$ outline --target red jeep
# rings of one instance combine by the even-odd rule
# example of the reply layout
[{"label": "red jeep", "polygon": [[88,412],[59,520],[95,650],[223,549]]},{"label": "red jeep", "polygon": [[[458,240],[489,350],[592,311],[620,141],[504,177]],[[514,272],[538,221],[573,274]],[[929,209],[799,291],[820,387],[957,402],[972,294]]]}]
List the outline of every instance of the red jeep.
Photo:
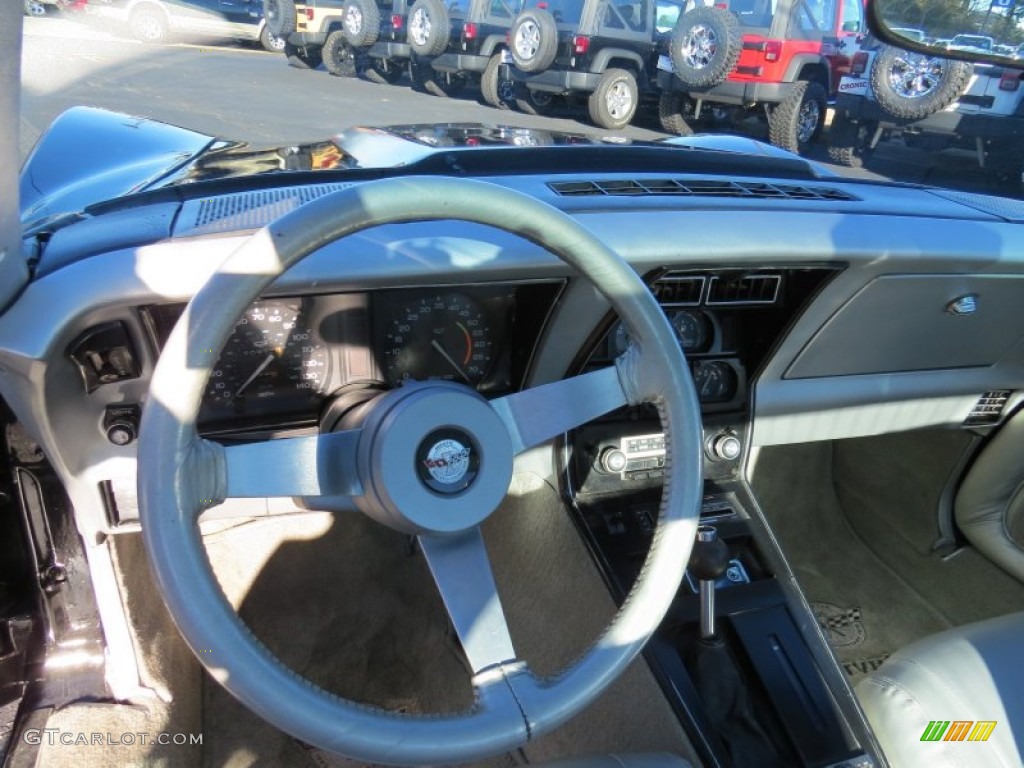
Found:
[{"label": "red jeep", "polygon": [[[833,98],[841,77],[848,72],[865,26],[863,0],[728,0],[702,12],[699,23],[679,24],[659,57],[658,84],[662,90],[658,113],[665,131],[686,135],[692,131],[691,124],[703,118],[746,117],[751,109],[761,109],[768,123],[771,144],[797,153],[817,139],[823,127],[827,102]],[[737,38],[736,20],[741,44],[729,44]]]}]

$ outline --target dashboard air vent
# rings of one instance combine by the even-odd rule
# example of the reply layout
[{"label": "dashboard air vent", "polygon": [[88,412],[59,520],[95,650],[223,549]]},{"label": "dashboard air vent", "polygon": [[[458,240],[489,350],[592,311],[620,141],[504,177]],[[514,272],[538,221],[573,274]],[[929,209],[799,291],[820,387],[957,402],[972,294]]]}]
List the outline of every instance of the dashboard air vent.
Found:
[{"label": "dashboard air vent", "polygon": [[778,298],[782,277],[778,274],[746,274],[733,276],[712,276],[706,303],[710,305],[767,304],[773,304]]},{"label": "dashboard air vent", "polygon": [[660,178],[656,179],[619,179],[592,181],[586,180],[549,183],[549,187],[558,195],[571,197],[590,196],[701,196],[755,199],[774,199],[833,201],[854,201],[858,198],[842,190],[830,187],[756,182],[741,182],[711,179]]},{"label": "dashboard air vent", "polygon": [[1001,415],[1011,394],[1009,390],[986,391],[975,404],[964,422],[965,426],[989,425],[998,423]]},{"label": "dashboard air vent", "polygon": [[660,305],[668,306],[699,305],[702,298],[706,277],[702,275],[678,275],[668,274],[655,281],[650,289]]}]

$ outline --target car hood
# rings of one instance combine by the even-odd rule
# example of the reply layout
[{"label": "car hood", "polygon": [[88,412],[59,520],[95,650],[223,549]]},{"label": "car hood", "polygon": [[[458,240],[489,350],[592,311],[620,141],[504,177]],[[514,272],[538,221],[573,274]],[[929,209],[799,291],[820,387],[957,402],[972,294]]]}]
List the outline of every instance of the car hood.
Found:
[{"label": "car hood", "polygon": [[[462,123],[349,128],[330,139],[299,145],[260,147],[222,139],[161,122],[94,108],[78,107],[63,113],[40,139],[22,169],[20,185],[21,222],[27,234],[84,212],[90,205],[161,188],[242,177],[281,173],[380,169],[415,165],[443,152],[451,163],[451,154],[484,150],[517,150],[566,146],[611,148],[621,146],[666,148],[670,145],[704,150],[796,160],[795,156],[760,142],[735,136],[696,136],[657,142],[638,141],[616,136],[602,137],[508,126]],[[828,171],[816,167],[815,175],[830,175]]]}]

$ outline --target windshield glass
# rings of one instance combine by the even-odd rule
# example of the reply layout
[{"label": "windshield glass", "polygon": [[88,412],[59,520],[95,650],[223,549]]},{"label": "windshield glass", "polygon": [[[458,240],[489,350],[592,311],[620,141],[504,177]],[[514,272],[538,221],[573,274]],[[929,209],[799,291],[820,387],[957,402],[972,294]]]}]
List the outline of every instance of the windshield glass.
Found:
[{"label": "windshield glass", "polygon": [[[906,61],[867,33],[863,0],[729,0],[725,8],[667,0],[336,0],[174,0],[18,0],[24,2],[22,160],[56,117],[71,107],[86,106],[181,127],[227,143],[169,174],[149,168],[165,185],[273,172],[323,171],[418,162],[428,149],[666,140],[690,133],[747,136],[803,155],[840,175],[914,182],[1021,197],[1023,87],[1016,70],[989,70],[937,62],[928,76],[915,79]],[[905,39],[961,51],[993,52],[1024,59],[1024,27],[1014,21],[1019,13],[996,4],[972,11],[967,24],[951,14],[922,17],[915,5],[892,3],[887,19]],[[713,11],[734,16],[741,34],[735,65],[713,86],[687,84],[672,53],[672,36],[696,14]],[[605,49],[630,49],[633,110],[624,121],[587,106],[604,70],[620,69]],[[798,85],[820,100],[820,120],[805,138],[771,129],[780,101],[760,94],[785,94]],[[516,24],[529,15],[540,66],[522,64]],[[349,29],[351,8],[361,9],[361,27]],[[391,143],[366,140],[387,134]]]}]

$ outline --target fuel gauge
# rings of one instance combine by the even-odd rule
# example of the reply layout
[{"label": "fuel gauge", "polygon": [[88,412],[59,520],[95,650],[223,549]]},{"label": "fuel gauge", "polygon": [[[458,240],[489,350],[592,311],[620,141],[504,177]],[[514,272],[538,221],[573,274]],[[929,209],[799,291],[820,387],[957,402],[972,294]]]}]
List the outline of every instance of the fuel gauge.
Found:
[{"label": "fuel gauge", "polygon": [[731,365],[724,361],[716,360],[705,362],[699,362],[695,365],[693,377],[699,400],[703,402],[725,402],[732,399],[736,393],[738,381],[737,374]]},{"label": "fuel gauge", "polygon": [[709,347],[713,331],[710,319],[702,311],[678,310],[670,315],[670,321],[685,352],[703,352]]}]

